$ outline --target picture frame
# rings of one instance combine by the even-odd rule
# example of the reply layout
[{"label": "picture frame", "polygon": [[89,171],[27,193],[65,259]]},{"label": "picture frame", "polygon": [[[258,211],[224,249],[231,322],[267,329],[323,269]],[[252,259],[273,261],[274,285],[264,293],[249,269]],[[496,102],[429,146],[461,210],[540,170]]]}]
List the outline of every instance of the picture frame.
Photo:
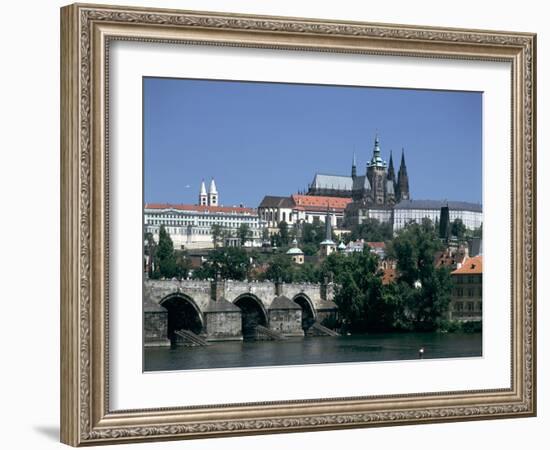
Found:
[{"label": "picture frame", "polygon": [[[529,33],[442,28],[204,12],[76,4],[61,8],[61,441],[72,446],[319,430],[535,416],[536,410],[536,35]],[[511,102],[510,244],[511,248],[510,287],[510,386],[505,388],[427,392],[409,392],[399,394],[231,403],[114,410],[109,403],[112,396],[111,376],[109,287],[113,280],[109,262],[111,256],[109,191],[115,172],[111,172],[109,139],[111,131],[109,99],[113,93],[109,82],[110,46],[117,41],[153,43],[164,45],[204,45],[225,48],[252,48],[265,50],[404,57],[423,59],[506,62],[511,68],[510,98]]]}]

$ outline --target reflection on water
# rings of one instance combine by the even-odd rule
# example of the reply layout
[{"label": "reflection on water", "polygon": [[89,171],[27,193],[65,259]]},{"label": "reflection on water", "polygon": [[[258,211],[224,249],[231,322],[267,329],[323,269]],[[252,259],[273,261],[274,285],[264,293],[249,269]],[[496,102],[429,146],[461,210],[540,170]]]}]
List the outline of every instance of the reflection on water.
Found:
[{"label": "reflection on water", "polygon": [[146,371],[246,367],[307,364],[378,361],[419,359],[419,349],[424,348],[424,359],[436,358],[475,357],[482,356],[482,333],[463,334],[459,333],[386,333],[378,334],[332,337],[317,337],[289,339],[284,341],[217,342],[205,347],[145,348],[144,353],[144,367]]}]

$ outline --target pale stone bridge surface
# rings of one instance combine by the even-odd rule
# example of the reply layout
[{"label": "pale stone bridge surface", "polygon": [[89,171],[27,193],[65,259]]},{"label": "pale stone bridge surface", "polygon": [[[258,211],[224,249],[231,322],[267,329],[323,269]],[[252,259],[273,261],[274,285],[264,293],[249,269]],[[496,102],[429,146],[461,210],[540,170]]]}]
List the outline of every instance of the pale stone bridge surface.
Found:
[{"label": "pale stone bridge surface", "polygon": [[144,310],[145,346],[166,345],[178,339],[174,332],[180,329],[189,330],[209,341],[218,340],[240,340],[244,337],[269,338],[269,336],[258,336],[258,330],[268,329],[283,336],[301,336],[318,329],[321,322],[330,317],[336,317],[338,307],[333,303],[334,284],[326,282],[321,284],[303,283],[254,282],[227,280],[148,280],[144,281]]}]

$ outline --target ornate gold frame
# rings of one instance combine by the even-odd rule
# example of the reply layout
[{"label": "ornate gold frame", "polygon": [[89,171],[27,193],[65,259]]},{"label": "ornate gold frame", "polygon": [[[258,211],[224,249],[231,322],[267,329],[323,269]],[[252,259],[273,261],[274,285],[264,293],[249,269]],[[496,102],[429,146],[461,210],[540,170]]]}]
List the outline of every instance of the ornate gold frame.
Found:
[{"label": "ornate gold frame", "polygon": [[[61,10],[61,357],[61,441],[74,446],[153,440],[321,430],[343,428],[529,416],[536,414],[535,302],[536,292],[535,130],[536,38],[535,34],[334,21],[74,4]],[[117,39],[318,51],[506,61],[512,65],[512,323],[511,388],[496,390],[416,394],[380,397],[294,401],[151,410],[110,411],[108,398],[107,267],[108,243],[107,239],[108,129],[106,66],[110,41]]]}]

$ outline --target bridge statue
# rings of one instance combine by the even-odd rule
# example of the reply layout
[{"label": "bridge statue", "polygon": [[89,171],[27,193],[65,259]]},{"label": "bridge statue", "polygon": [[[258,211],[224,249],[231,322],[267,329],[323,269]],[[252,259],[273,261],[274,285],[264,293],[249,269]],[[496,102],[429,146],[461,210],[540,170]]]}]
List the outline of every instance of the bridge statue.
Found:
[{"label": "bridge statue", "polygon": [[333,301],[334,293],[333,283],[327,280],[320,284],[307,283],[255,282],[224,280],[218,278],[212,281],[204,280],[145,280],[143,300],[144,306],[144,344],[148,347],[176,344],[191,345],[205,345],[210,342],[217,341],[252,339],[283,339],[308,335],[338,335],[322,323],[328,324],[327,319],[336,319],[338,308]]}]

